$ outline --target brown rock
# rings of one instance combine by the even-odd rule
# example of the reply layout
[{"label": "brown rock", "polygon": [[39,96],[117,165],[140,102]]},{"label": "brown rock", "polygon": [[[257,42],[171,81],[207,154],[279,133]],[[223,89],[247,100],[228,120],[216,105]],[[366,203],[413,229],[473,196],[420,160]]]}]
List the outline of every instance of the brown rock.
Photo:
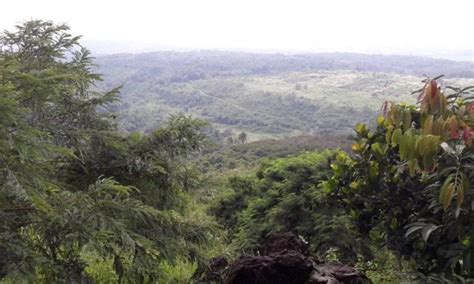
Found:
[{"label": "brown rock", "polygon": [[308,244],[302,239],[291,233],[273,234],[268,237],[266,243],[260,248],[263,255],[257,256],[241,256],[236,260],[230,264],[222,257],[213,258],[197,283],[253,284],[297,284],[301,283],[326,284],[337,284],[341,283],[356,284],[368,284],[372,282],[363,274],[351,267],[343,264],[335,263],[322,263],[322,261],[309,255],[309,251]]},{"label": "brown rock", "polygon": [[271,256],[242,256],[233,263],[229,267],[225,277],[224,283],[233,284],[289,284],[305,283],[309,278],[313,270],[313,262],[299,252],[291,250],[286,250],[281,252],[272,254]]},{"label": "brown rock", "polygon": [[279,234],[271,233],[267,238],[265,242],[260,251],[262,255],[269,255],[280,252],[284,250],[293,250],[299,252],[307,257],[309,254],[309,247],[306,241],[300,237],[292,233],[285,233]]},{"label": "brown rock", "polygon": [[308,283],[319,284],[335,284],[339,283],[356,284],[368,284],[372,283],[364,274],[358,271],[352,267],[342,264],[338,263],[326,263],[324,264],[319,264],[314,266],[314,270],[308,282]]}]

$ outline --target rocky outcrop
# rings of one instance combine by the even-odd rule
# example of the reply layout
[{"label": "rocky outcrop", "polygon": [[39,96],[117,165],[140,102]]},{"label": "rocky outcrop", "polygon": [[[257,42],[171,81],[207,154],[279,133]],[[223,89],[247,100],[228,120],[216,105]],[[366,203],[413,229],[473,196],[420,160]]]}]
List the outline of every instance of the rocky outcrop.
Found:
[{"label": "rocky outcrop", "polygon": [[251,255],[242,255],[230,264],[223,257],[215,258],[211,260],[207,270],[197,282],[202,283],[249,284],[297,284],[301,283],[328,284],[348,283],[349,284],[367,284],[372,282],[365,275],[359,272],[352,267],[338,263],[323,263],[320,259],[313,257],[309,254],[308,244],[296,235],[289,233],[283,234],[274,234],[269,236],[266,242],[262,245],[260,250],[262,255],[253,256]]},{"label": "rocky outcrop", "polygon": [[373,283],[362,273],[357,271],[357,270],[350,266],[338,263],[325,263],[323,264],[319,264],[314,266],[314,270],[312,274],[306,283],[319,284],[333,284],[339,283],[356,284],[360,284]]},{"label": "rocky outcrop", "polygon": [[234,284],[245,283],[261,283],[290,284],[305,283],[310,276],[313,270],[313,262],[299,252],[291,250],[287,250],[273,254],[269,256],[242,256],[232,263],[228,269],[224,278],[224,283]]},{"label": "rocky outcrop", "polygon": [[309,256],[309,248],[308,243],[301,238],[296,235],[292,233],[284,233],[280,234],[270,234],[265,242],[260,249],[260,253],[263,255],[269,255],[280,252],[286,250],[291,250],[299,252],[305,256]]}]

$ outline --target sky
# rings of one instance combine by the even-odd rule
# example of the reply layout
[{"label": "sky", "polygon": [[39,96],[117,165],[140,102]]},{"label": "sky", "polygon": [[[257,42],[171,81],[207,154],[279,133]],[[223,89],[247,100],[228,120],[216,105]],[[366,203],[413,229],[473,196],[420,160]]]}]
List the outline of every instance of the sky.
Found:
[{"label": "sky", "polygon": [[460,51],[474,51],[474,43],[473,30],[474,0],[452,0],[448,1],[430,0],[399,0],[393,1],[377,0],[329,0],[323,1],[311,0],[219,0],[118,0],[112,1],[88,0],[76,1],[54,0],[22,0],[12,1],[6,0],[1,4],[0,30],[11,29],[13,25],[29,19],[41,19],[70,24],[73,33],[83,35],[85,41],[104,41],[129,42],[134,48],[149,46],[165,48],[234,49],[300,51],[339,51],[375,53],[418,52],[424,53],[435,52],[448,54]]}]

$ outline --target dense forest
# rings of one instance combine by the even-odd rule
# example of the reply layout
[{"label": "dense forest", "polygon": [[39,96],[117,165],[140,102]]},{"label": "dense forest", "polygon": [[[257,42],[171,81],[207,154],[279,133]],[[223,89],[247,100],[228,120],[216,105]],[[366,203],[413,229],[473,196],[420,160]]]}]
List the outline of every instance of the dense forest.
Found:
[{"label": "dense forest", "polygon": [[416,99],[409,94],[417,88],[424,74],[445,74],[450,85],[474,85],[474,63],[416,57],[348,54],[321,54],[291,55],[253,54],[237,52],[197,51],[192,52],[164,52],[140,54],[123,54],[97,57],[98,71],[105,75],[104,86],[111,88],[122,84],[120,103],[116,104],[116,111],[120,111],[119,128],[128,131],[150,131],[165,121],[170,114],[185,113],[207,120],[220,130],[236,136],[243,131],[249,134],[249,140],[259,140],[263,138],[280,138],[297,135],[318,134],[327,132],[345,134],[350,132],[355,121],[370,123],[386,99],[414,103]]},{"label": "dense forest", "polygon": [[[414,282],[419,283],[470,283],[474,278],[474,129],[474,64],[413,57],[345,54],[266,55],[231,52],[165,52],[136,55],[124,54],[93,58],[88,50],[80,45],[80,37],[69,34],[69,26],[34,19],[0,35],[0,283],[243,283],[242,278],[265,284],[257,278],[243,278],[240,265],[246,261],[270,263],[291,258],[301,260],[307,267],[297,278],[273,283],[346,283],[320,271],[325,264],[352,268],[370,283]],[[277,234],[297,235],[295,242],[308,247],[300,252],[293,248],[272,256],[263,244]],[[216,259],[225,264],[218,274],[211,271]],[[297,268],[277,262],[280,274]],[[422,78],[423,74],[444,76]]]}]

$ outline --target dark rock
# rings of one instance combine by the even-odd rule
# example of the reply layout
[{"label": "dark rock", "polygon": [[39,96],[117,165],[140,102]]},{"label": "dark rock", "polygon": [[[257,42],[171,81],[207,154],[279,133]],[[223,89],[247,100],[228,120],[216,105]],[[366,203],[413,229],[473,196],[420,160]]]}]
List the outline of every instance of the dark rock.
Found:
[{"label": "dark rock", "polygon": [[266,243],[260,248],[263,255],[255,256],[241,256],[236,260],[230,264],[222,257],[212,258],[205,271],[197,282],[202,283],[252,284],[297,284],[301,283],[326,284],[337,284],[341,283],[356,284],[368,284],[372,282],[363,274],[351,267],[343,264],[335,263],[325,263],[309,254],[308,244],[296,235],[289,233],[283,234],[273,234],[268,237]]},{"label": "dark rock", "polygon": [[271,233],[267,238],[264,244],[261,248],[260,251],[262,255],[269,255],[280,252],[284,250],[293,250],[299,252],[307,257],[309,254],[309,247],[307,243],[300,237],[292,233],[287,233],[279,234]]},{"label": "dark rock", "polygon": [[292,250],[287,250],[275,253],[270,256],[242,256],[229,266],[224,282],[230,284],[264,284],[268,283],[279,284],[305,283],[311,275],[314,263],[309,259],[299,252]]},{"label": "dark rock", "polygon": [[221,256],[217,257],[215,257],[210,260],[210,265],[209,265],[211,270],[216,271],[216,270],[219,271],[226,269],[228,265],[229,264],[227,259],[225,257]]},{"label": "dark rock", "polygon": [[338,263],[327,263],[325,264],[319,264],[314,266],[314,270],[308,282],[308,283],[319,284],[334,284],[338,283],[357,284],[367,284],[372,283],[364,274],[358,271],[352,267],[342,264]]}]

